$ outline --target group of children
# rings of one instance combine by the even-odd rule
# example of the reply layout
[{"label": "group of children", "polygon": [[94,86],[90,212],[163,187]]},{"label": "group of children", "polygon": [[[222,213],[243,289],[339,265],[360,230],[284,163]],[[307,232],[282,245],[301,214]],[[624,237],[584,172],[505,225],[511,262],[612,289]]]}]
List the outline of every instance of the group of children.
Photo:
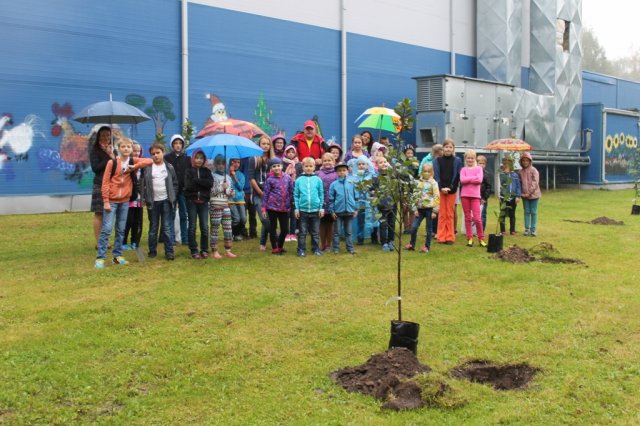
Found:
[{"label": "group of children", "polygon": [[[263,136],[258,142],[265,155],[244,161],[217,156],[212,162],[201,150],[194,151],[181,181],[172,165],[166,159],[164,145],[155,143],[149,149],[150,159],[142,158],[141,147],[123,138],[118,147],[118,157],[109,160],[102,179],[104,214],[95,266],[103,269],[110,234],[115,222],[116,234],[112,261],[117,264],[127,264],[122,253],[130,231],[132,248],[139,248],[142,226],[142,204],[146,204],[149,220],[148,257],[157,256],[158,234],[160,230],[166,260],[174,260],[175,233],[173,226],[179,193],[185,196],[187,212],[187,240],[192,259],[234,257],[232,242],[243,238],[247,217],[246,204],[250,204],[256,209],[263,226],[259,249],[264,250],[268,234],[273,255],[284,254],[286,241],[297,241],[297,256],[304,257],[307,252],[306,236],[311,235],[310,253],[318,257],[325,251],[339,252],[343,236],[347,253],[355,254],[352,227],[355,217],[357,229],[355,244],[364,244],[367,225],[372,227],[371,240],[387,252],[394,249],[397,207],[391,198],[380,192],[380,181],[389,171],[388,143],[371,143],[372,155],[366,150],[362,135],[353,136],[350,151],[344,156],[338,144],[325,144],[319,161],[310,155],[299,161],[295,144],[286,145],[283,135],[276,135],[273,139]],[[467,246],[472,247],[476,234],[480,246],[485,247],[486,208],[491,190],[491,180],[485,170],[487,159],[471,150],[465,152],[463,161],[455,155],[455,143],[448,138],[442,145],[435,145],[431,153],[418,165],[413,147],[407,146],[403,152],[411,162],[416,179],[414,204],[401,206],[402,219],[411,238],[405,249],[416,250],[418,228],[426,220],[426,236],[420,252],[429,253],[433,238],[444,245],[455,242],[457,196],[463,208]],[[505,158],[500,176],[501,213],[499,218],[502,233],[506,216],[511,219],[511,233],[515,233],[515,208],[522,198],[525,208],[525,235],[536,235],[537,204],[540,194],[537,171],[532,165],[531,156],[526,152],[520,160],[522,170],[515,174],[511,158]],[[172,138],[172,144],[181,143],[176,152],[184,148],[183,138]],[[219,227],[223,229],[223,253],[219,247]],[[199,221],[200,239],[196,240],[196,225]],[[376,199],[375,207],[370,206],[373,195]],[[246,188],[250,188],[250,197],[245,197]]]}]

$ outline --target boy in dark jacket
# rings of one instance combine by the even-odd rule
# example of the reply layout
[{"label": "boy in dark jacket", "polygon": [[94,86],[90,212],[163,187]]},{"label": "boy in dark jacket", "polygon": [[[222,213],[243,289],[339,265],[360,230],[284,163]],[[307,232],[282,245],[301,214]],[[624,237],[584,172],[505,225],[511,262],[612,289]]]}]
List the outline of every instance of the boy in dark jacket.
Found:
[{"label": "boy in dark jacket", "polygon": [[[210,170],[204,166],[206,162],[206,156],[202,150],[198,149],[193,153],[191,159],[192,167],[185,172],[184,191],[187,203],[188,217],[188,241],[192,259],[198,259],[207,258],[209,254],[208,249],[209,230],[208,226],[209,218],[209,202],[213,178]],[[199,221],[200,237],[200,252],[198,252],[198,244],[196,238],[196,221]]]},{"label": "boy in dark jacket", "polygon": [[[395,225],[397,210],[392,198],[388,196],[381,197],[377,207],[381,216],[379,220],[380,243],[383,245],[383,251],[389,252],[395,249],[394,243],[395,235]],[[372,191],[375,193],[379,188],[380,175],[386,175],[389,165],[385,157],[381,156],[376,159],[379,175],[374,178],[372,184]]]},{"label": "boy in dark jacket", "polygon": [[150,223],[148,238],[149,258],[157,257],[158,231],[161,217],[165,256],[166,260],[174,260],[174,244],[171,235],[174,208],[178,189],[178,182],[174,167],[164,161],[164,145],[154,142],[148,150],[154,163],[145,170],[141,184],[141,192],[147,206]]},{"label": "boy in dark jacket", "polygon": [[186,199],[184,191],[184,179],[186,171],[192,167],[191,159],[184,151],[185,145],[183,137],[179,134],[176,134],[171,137],[170,144],[172,152],[165,155],[165,161],[173,167],[177,177],[178,190],[176,194],[176,202],[173,207],[171,224],[172,242],[176,244],[176,234],[174,225],[176,212],[179,208],[180,224],[180,240],[183,245],[187,245],[188,221],[188,217]]}]

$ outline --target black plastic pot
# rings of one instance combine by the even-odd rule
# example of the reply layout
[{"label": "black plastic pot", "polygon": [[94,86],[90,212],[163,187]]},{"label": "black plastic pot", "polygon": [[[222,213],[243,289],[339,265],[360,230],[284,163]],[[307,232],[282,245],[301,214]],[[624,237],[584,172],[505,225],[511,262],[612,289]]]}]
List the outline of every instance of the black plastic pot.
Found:
[{"label": "black plastic pot", "polygon": [[633,205],[632,207],[631,214],[634,215],[640,215],[640,205]]},{"label": "black plastic pot", "polygon": [[496,253],[503,249],[503,235],[499,234],[491,234],[490,233],[487,247],[487,251],[490,253]]},{"label": "black plastic pot", "polygon": [[418,323],[403,321],[391,320],[391,337],[389,343],[389,349],[402,347],[410,350],[415,354],[417,354],[418,335],[420,326]]}]

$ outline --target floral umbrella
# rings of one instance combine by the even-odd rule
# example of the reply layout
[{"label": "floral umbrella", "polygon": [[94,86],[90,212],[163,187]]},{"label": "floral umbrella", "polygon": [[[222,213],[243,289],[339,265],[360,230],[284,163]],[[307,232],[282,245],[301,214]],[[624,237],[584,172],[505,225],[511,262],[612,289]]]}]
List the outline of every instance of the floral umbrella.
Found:
[{"label": "floral umbrella", "polygon": [[503,139],[498,139],[491,142],[483,148],[489,150],[512,151],[530,151],[532,148],[530,144],[521,139],[513,138],[501,138]]},{"label": "floral umbrella", "polygon": [[251,139],[258,136],[267,135],[267,133],[256,125],[248,121],[233,119],[228,119],[215,122],[212,121],[205,124],[204,128],[196,135],[196,138],[201,138],[207,136],[212,136],[218,134],[230,134],[240,136]]}]

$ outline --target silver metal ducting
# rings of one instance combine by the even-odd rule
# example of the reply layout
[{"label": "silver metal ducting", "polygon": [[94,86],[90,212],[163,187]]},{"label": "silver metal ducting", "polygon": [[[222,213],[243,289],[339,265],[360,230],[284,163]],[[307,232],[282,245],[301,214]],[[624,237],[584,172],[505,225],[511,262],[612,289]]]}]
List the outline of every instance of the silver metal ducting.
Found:
[{"label": "silver metal ducting", "polygon": [[522,0],[477,0],[477,72],[478,78],[520,86],[521,82],[522,32]]},{"label": "silver metal ducting", "polygon": [[530,9],[530,58],[529,81],[529,89],[535,93],[548,95],[554,93],[556,78],[556,4],[565,0],[531,0]]}]

